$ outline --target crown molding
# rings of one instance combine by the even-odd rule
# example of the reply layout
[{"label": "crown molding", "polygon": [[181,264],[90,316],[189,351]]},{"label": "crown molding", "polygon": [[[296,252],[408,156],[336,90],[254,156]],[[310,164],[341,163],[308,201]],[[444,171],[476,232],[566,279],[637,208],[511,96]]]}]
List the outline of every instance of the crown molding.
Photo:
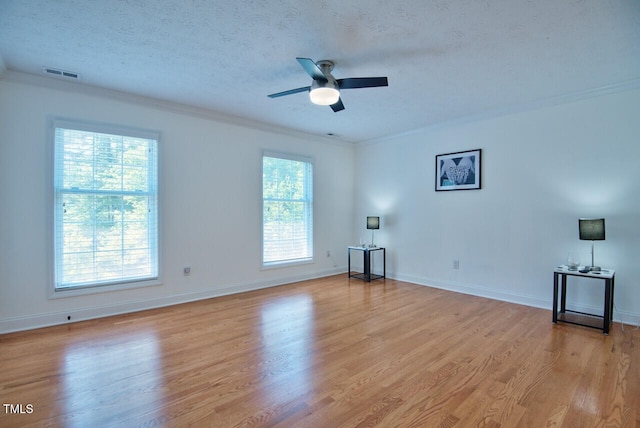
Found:
[{"label": "crown molding", "polygon": [[216,111],[166,100],[158,99],[86,84],[81,81],[67,80],[63,78],[37,75],[10,70],[6,70],[4,73],[0,72],[0,80],[66,92],[71,92],[83,95],[98,97],[146,107],[154,108],[166,111],[223,123],[245,128],[295,137],[343,147],[353,147],[353,142],[316,134],[306,133],[299,131],[237,116],[229,115]]},{"label": "crown molding", "polygon": [[37,86],[68,92],[73,92],[90,96],[94,96],[167,111],[224,123],[246,128],[285,135],[297,138],[311,139],[320,142],[345,147],[361,146],[380,143],[397,138],[470,123],[571,103],[592,98],[640,89],[640,78],[595,88],[565,94],[499,108],[491,109],[475,114],[465,116],[455,119],[436,123],[403,132],[363,141],[349,141],[329,136],[307,133],[266,123],[226,114],[220,112],[170,101],[147,97],[86,84],[81,81],[69,81],[59,78],[7,70],[0,54],[0,80]]},{"label": "crown molding", "polygon": [[368,145],[380,143],[401,137],[472,123],[500,117],[543,109],[608,95],[636,90],[640,89],[640,78],[599,87],[565,94],[499,108],[491,109],[475,114],[465,116],[455,119],[431,124],[424,127],[365,141],[358,142],[357,145]]}]

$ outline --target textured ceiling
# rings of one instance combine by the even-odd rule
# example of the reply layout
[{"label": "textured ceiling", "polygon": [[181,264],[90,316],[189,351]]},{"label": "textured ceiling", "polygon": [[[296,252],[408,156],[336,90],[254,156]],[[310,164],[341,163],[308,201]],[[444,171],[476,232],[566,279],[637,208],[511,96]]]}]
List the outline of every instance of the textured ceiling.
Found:
[{"label": "textured ceiling", "polygon": [[[321,135],[331,133],[346,141],[362,141],[402,133],[450,121],[515,110],[606,88],[626,87],[640,83],[640,0],[565,0],[411,0],[407,1],[353,0],[237,0],[228,2],[197,0],[0,0],[0,64],[10,71],[40,74],[45,66],[79,73],[84,84],[175,102],[290,129]],[[334,77],[388,76],[390,87],[346,90],[341,93],[346,110],[337,113],[310,103],[306,92],[272,100],[266,95],[311,84],[310,79],[294,58],[298,56],[335,61]]]}]

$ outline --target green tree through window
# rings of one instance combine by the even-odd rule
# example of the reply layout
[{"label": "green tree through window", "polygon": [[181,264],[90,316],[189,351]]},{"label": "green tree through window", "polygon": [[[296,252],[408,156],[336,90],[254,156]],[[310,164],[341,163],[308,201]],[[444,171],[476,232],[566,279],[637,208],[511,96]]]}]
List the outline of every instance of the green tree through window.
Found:
[{"label": "green tree through window", "polygon": [[68,123],[55,123],[54,187],[55,191],[55,286],[57,290],[98,285],[154,279],[158,277],[157,222],[157,137],[96,132],[89,127]]},{"label": "green tree through window", "polygon": [[313,217],[312,176],[313,166],[310,160],[293,157],[285,157],[281,155],[263,155],[263,264],[267,265],[286,262],[309,260],[313,258]]}]

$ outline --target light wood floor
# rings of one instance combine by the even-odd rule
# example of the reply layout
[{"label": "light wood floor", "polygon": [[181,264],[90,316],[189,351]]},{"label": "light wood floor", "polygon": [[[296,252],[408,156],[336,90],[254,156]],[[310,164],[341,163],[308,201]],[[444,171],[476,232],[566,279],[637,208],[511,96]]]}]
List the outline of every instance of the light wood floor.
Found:
[{"label": "light wood floor", "polygon": [[0,414],[1,427],[53,426],[86,427],[207,427],[359,427],[363,426],[400,427],[547,427],[640,426],[640,330],[616,324],[608,337],[594,329],[564,324],[552,325],[550,311],[458,294],[386,279],[368,284],[343,275],[144,312],[0,336],[0,398],[4,404],[21,405],[25,414],[11,414],[5,405]]}]

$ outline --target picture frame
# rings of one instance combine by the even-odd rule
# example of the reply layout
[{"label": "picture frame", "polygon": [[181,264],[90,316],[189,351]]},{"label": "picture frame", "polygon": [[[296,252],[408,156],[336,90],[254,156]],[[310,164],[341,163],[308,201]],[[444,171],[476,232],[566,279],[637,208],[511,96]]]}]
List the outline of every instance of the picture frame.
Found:
[{"label": "picture frame", "polygon": [[481,189],[481,149],[475,149],[466,151],[436,155],[436,176],[435,191],[441,191],[464,190],[474,190]]}]

